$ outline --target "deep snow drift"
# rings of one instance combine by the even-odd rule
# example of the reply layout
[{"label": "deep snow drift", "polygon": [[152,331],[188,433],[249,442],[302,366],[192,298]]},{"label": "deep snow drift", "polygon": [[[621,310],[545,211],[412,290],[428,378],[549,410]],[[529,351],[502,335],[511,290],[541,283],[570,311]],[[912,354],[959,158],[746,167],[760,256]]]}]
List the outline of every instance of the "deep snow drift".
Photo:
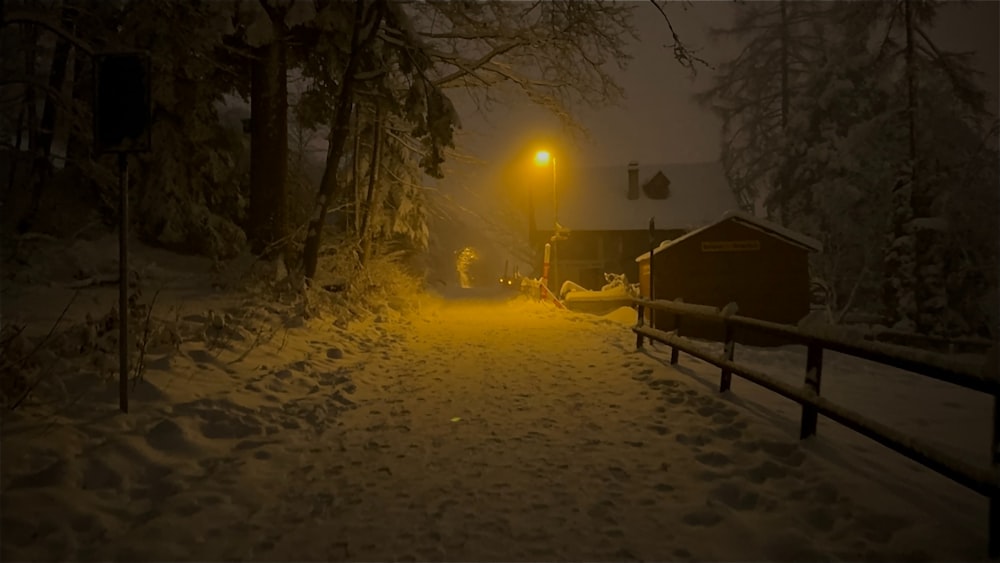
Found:
[{"label": "deep snow drift", "polygon": [[[716,394],[717,370],[685,355],[676,369],[665,364],[666,347],[635,351],[629,308],[598,318],[487,292],[454,292],[446,298],[424,297],[404,313],[387,309],[360,322],[289,316],[285,310],[228,294],[175,289],[163,293],[162,302],[184,307],[177,320],[182,342],[151,355],[128,416],[117,413],[114,382],[96,386],[94,373],[60,369],[61,385],[75,403],[32,404],[5,415],[3,433],[2,559],[233,560],[828,560],[965,560],[985,558],[986,500],[887,450],[821,419],[818,438],[799,443],[795,405],[736,378],[731,396]],[[989,425],[989,406],[973,394],[941,394],[938,386],[881,372],[875,365],[842,380],[835,361],[823,376],[832,396],[874,404],[868,388],[884,375],[882,395],[925,401],[922,412],[883,409],[908,431],[927,431],[972,457]],[[737,348],[737,359],[751,359],[798,380],[802,366],[793,350]],[[65,289],[21,287],[19,303],[5,301],[5,315],[45,297]],[[237,320],[254,318],[280,327],[276,336],[256,343]],[[216,311],[242,340],[228,347],[211,347]],[[113,300],[113,288],[93,288],[83,301]],[[65,369],[86,359],[58,360]]]}]

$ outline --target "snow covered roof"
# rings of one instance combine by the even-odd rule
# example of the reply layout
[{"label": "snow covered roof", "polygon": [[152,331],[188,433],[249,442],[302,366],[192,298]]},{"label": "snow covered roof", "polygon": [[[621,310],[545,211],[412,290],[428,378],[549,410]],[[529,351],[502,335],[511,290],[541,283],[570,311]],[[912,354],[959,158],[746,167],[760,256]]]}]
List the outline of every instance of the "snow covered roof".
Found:
[{"label": "snow covered roof", "polygon": [[[573,231],[602,230],[647,230],[650,217],[654,217],[657,229],[693,229],[712,221],[725,211],[736,208],[737,203],[726,179],[721,164],[717,162],[638,165],[639,197],[633,200],[628,199],[628,165],[588,167],[573,171],[558,171],[558,218],[561,225]],[[548,230],[553,223],[552,197],[535,197],[536,220],[539,229]],[[642,187],[660,171],[669,181],[669,196],[664,199],[650,199]]]},{"label": "snow covered roof", "polygon": [[[812,238],[779,225],[739,210],[729,210],[718,220],[691,231],[658,247],[653,254],[657,254],[666,249],[692,237],[718,224],[728,220],[732,220],[747,227],[755,229],[809,251],[822,252],[822,246],[820,242]],[[634,259],[639,262],[649,259],[649,251]]]}]

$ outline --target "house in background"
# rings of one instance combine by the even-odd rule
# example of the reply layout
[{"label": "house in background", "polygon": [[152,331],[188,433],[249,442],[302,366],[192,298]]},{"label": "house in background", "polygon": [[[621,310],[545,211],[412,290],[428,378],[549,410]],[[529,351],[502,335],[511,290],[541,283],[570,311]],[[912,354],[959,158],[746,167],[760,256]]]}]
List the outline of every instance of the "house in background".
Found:
[{"label": "house in background", "polygon": [[[605,283],[604,273],[624,273],[633,284],[639,280],[639,272],[635,257],[650,249],[649,220],[655,218],[656,242],[675,238],[717,219],[724,213],[738,207],[720,162],[642,165],[632,161],[627,167],[617,166],[590,167],[562,174],[558,181],[557,201],[558,223],[569,231],[568,238],[557,243],[554,259],[558,259],[558,278],[549,287],[558,288],[564,280],[571,280],[589,289],[599,289]],[[541,249],[553,234],[555,221],[553,198],[535,195],[534,209],[537,228],[531,245]]]}]

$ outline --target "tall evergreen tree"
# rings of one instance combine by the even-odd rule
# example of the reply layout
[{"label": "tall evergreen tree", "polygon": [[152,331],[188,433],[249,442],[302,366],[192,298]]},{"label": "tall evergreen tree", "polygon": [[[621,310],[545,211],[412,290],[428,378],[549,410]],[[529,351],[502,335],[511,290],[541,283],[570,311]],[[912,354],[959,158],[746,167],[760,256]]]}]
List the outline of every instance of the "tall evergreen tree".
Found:
[{"label": "tall evergreen tree", "polygon": [[787,216],[787,201],[791,196],[787,172],[782,166],[790,150],[784,134],[793,116],[790,101],[797,93],[804,78],[813,68],[817,51],[823,43],[825,27],[815,24],[828,8],[825,4],[781,1],[774,3],[740,3],[736,19],[730,28],[713,30],[714,36],[740,41],[745,45],[735,58],[721,65],[714,85],[697,96],[698,100],[719,115],[723,123],[722,161],[729,181],[741,206],[752,212],[758,204],[763,204],[768,214],[775,217]]},{"label": "tall evergreen tree", "polygon": [[[978,140],[984,138],[982,94],[965,57],[938,49],[926,32],[934,21],[936,6],[930,2],[829,3],[797,20],[788,17],[799,5],[789,2],[783,21],[780,5],[741,8],[747,16],[737,20],[733,33],[749,37],[740,57],[724,66],[717,84],[702,97],[723,115],[727,136],[723,152],[734,186],[785,224],[812,234],[825,242],[825,253],[814,260],[814,272],[831,288],[839,318],[854,304],[883,311],[890,325],[927,332],[939,332],[961,323],[944,323],[966,308],[948,282],[947,263],[957,253],[947,202],[956,199],[955,171],[977,150]],[[767,61],[794,60],[793,53],[807,54],[810,64],[799,68],[790,63],[788,76]],[[785,45],[796,46],[795,36],[808,29],[816,31],[801,47],[784,52],[781,34],[787,31],[791,40]],[[782,22],[798,25],[786,29]]]}]

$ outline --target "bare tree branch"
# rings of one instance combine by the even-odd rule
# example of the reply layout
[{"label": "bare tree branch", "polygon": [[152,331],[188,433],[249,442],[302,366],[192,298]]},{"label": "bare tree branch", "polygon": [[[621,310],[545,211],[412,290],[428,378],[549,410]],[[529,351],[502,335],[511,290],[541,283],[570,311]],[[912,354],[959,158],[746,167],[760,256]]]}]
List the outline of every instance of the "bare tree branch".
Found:
[{"label": "bare tree branch", "polygon": [[696,56],[694,51],[688,48],[681,39],[674,27],[669,17],[663,8],[656,0],[649,0],[652,5],[659,11],[666,23],[673,38],[673,44],[667,46],[673,50],[674,58],[685,68],[696,74],[698,65],[702,65],[709,69],[715,69],[712,65],[700,57]]}]

